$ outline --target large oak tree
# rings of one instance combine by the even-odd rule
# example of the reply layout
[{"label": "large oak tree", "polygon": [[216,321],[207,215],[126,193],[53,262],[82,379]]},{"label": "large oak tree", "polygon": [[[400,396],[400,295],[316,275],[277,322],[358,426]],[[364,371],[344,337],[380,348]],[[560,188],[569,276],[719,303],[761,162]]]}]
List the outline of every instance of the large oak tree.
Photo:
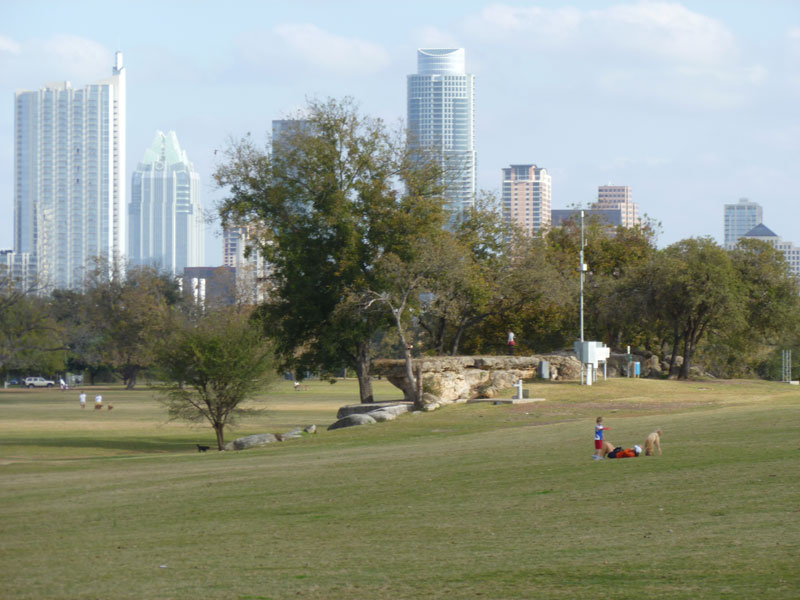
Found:
[{"label": "large oak tree", "polygon": [[373,398],[369,372],[371,336],[392,323],[386,310],[365,310],[347,300],[367,290],[380,291],[374,265],[389,253],[404,261],[412,259],[419,239],[443,226],[446,220],[441,194],[441,176],[436,162],[409,150],[403,132],[391,132],[382,121],[362,115],[351,100],[311,102],[301,116],[271,146],[259,147],[248,137],[229,146],[215,174],[217,183],[229,193],[219,209],[225,226],[247,226],[271,267],[272,295],[258,310],[267,331],[273,338],[283,366],[299,373],[353,367],[358,377],[361,402],[371,402]]}]

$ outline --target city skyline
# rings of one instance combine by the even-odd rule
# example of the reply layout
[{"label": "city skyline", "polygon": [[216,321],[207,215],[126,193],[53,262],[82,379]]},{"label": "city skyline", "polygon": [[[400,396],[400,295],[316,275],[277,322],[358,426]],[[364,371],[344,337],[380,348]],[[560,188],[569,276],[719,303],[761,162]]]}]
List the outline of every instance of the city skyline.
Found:
[{"label": "city skyline", "polygon": [[[292,114],[310,98],[354,96],[363,111],[394,124],[406,120],[406,76],[414,71],[418,48],[465,48],[469,73],[476,75],[475,124],[478,187],[500,195],[498,170],[512,163],[545,165],[553,180],[553,209],[594,202],[599,184],[627,185],[635,190],[640,212],[662,222],[661,246],[689,236],[712,235],[721,245],[723,206],[745,196],[760,204],[784,240],[800,241],[800,224],[795,217],[800,191],[800,127],[796,108],[800,95],[800,3],[778,0],[768,3],[693,1],[678,2],[598,1],[485,2],[380,4],[379,8],[353,1],[329,3],[307,0],[281,6],[234,1],[226,12],[209,2],[179,3],[119,2],[115,11],[102,2],[59,3],[6,1],[0,7],[0,205],[7,217],[0,225],[0,247],[13,247],[13,91],[39,88],[47,81],[70,80],[76,88],[105,77],[114,50],[123,50],[128,74],[128,177],[134,172],[137,149],[146,147],[154,130],[177,130],[199,173],[207,209],[222,196],[212,182],[216,151],[247,132],[266,143],[271,121]],[[222,239],[207,234],[208,264],[222,263]],[[161,19],[147,18],[157,6]]]}]

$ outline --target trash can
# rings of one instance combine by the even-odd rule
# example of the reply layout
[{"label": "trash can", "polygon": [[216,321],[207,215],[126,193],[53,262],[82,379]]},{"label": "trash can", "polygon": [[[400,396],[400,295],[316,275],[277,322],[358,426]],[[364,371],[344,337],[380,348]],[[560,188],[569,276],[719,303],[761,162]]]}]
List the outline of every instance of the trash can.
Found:
[{"label": "trash can", "polygon": [[634,376],[638,378],[639,376],[640,378],[641,370],[641,363],[637,361],[633,363],[634,365]]}]

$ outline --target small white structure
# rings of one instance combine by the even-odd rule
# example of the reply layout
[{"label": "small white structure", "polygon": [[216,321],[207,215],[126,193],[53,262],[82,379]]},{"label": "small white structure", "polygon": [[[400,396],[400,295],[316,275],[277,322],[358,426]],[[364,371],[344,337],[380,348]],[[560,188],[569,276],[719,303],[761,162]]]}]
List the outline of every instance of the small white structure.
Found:
[{"label": "small white structure", "polygon": [[[596,379],[596,374],[599,363],[603,363],[605,370],[606,362],[610,355],[610,348],[597,341],[576,341],[574,344],[574,350],[578,358],[583,366],[581,384],[591,385]],[[604,377],[606,377],[606,372],[604,369]]]}]

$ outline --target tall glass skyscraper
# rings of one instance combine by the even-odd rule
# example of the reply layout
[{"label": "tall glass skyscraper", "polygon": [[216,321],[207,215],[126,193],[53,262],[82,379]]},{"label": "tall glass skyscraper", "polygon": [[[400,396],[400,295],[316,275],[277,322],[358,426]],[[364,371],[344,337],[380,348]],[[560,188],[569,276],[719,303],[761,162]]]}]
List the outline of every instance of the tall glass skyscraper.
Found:
[{"label": "tall glass skyscraper", "polygon": [[128,255],[132,265],[150,265],[176,275],[182,275],[185,267],[198,267],[204,265],[204,222],[199,195],[200,179],[185,151],[181,149],[175,132],[171,130],[168,134],[158,131],[153,142],[132,176],[129,209],[129,240]]},{"label": "tall glass skyscraper", "polygon": [[121,54],[117,52],[111,77],[75,90],[69,82],[51,83],[39,90],[17,92],[15,99],[15,253],[30,253],[41,289],[80,288],[93,257],[103,256],[110,261],[121,261],[126,247],[125,166],[126,118],[125,101],[125,72]]},{"label": "tall glass skyscraper", "polygon": [[476,191],[476,156],[474,134],[474,76],[465,72],[465,49],[419,49],[417,54],[418,64],[417,74],[409,75],[407,83],[407,119],[411,146],[427,149],[439,156],[445,174],[446,194],[450,210],[457,213],[474,203]]}]

